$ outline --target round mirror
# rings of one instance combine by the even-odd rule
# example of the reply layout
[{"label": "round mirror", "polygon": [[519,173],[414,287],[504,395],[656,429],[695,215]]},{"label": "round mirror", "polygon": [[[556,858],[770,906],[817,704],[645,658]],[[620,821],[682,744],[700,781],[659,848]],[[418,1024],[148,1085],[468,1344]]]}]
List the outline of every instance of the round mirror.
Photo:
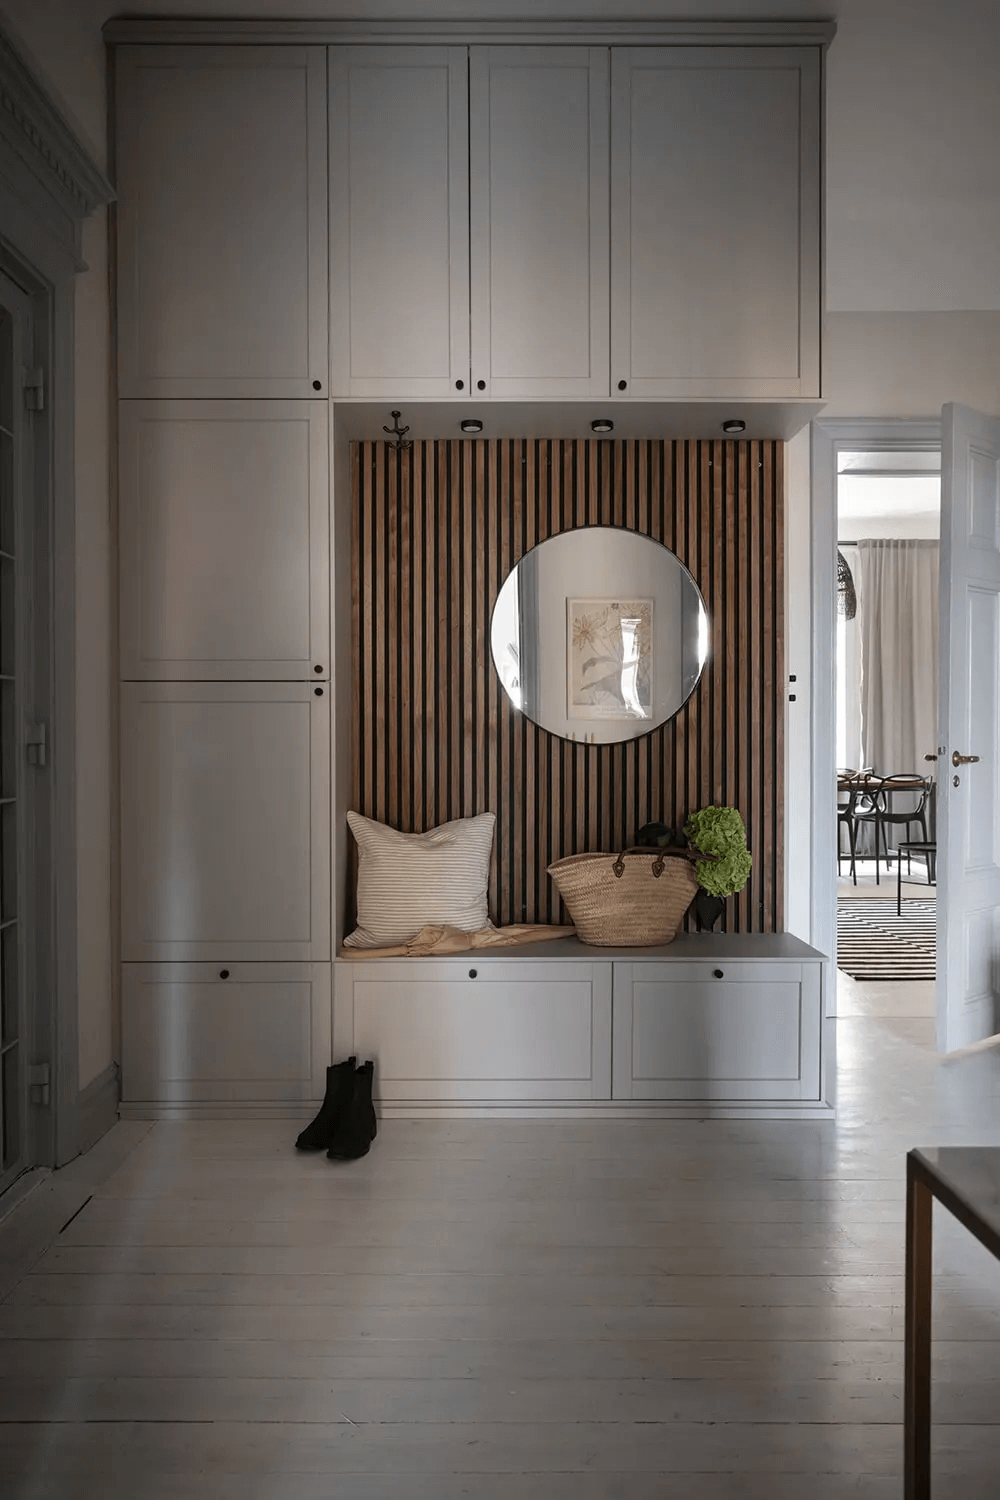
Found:
[{"label": "round mirror", "polygon": [[511,571],[500,590],[492,617],[491,638],[493,662],[511,702],[539,726],[560,737],[595,743],[610,743],[643,736],[676,714],[696,687],[708,656],[709,626],[705,602],[690,572],[670,550],[650,537],[622,528],[595,526],[566,531],[535,546]]}]

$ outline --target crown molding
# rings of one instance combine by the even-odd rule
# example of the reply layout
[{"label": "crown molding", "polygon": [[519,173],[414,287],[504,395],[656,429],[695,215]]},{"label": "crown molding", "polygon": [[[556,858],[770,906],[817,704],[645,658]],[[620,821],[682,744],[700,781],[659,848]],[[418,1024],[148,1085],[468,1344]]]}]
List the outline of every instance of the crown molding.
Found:
[{"label": "crown molding", "polygon": [[113,187],[17,51],[9,36],[0,27],[0,146],[7,146],[56,200],[68,217],[79,221],[116,197]]},{"label": "crown molding", "polygon": [[837,30],[835,21],[788,21],[556,20],[333,20],[227,19],[132,17],[126,15],[109,19],[102,31],[108,45],[133,44],[257,45],[308,44],[378,44],[415,45],[570,43],[581,45],[669,45],[700,46],[723,45],[828,46]]}]

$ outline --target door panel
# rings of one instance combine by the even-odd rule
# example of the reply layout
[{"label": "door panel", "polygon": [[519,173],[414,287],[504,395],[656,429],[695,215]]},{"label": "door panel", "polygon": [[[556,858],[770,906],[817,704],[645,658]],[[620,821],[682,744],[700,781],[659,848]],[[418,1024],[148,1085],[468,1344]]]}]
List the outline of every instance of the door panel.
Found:
[{"label": "door panel", "polygon": [[474,47],[470,53],[470,140],[473,394],[518,397],[607,396],[609,381],[608,190],[608,54],[606,48]]},{"label": "door panel", "polygon": [[326,402],[149,401],[122,403],[120,420],[121,490],[121,670],[124,679],[207,680],[322,679],[330,672],[328,408]]},{"label": "door panel", "polygon": [[28,1064],[33,1061],[34,1018],[29,1012],[29,988],[26,982],[30,914],[25,905],[30,886],[27,876],[28,832],[27,775],[23,762],[24,720],[29,659],[25,589],[28,552],[24,507],[30,488],[30,449],[21,383],[22,369],[28,360],[31,343],[30,303],[21,291],[0,275],[0,1192],[37,1159],[28,1102]]},{"label": "door panel", "polygon": [[613,48],[611,144],[612,164],[612,393],[620,398],[810,397],[819,395],[820,243],[819,52],[815,48]]},{"label": "door panel", "polygon": [[326,54],[323,47],[148,47],[117,48],[116,74],[119,168],[119,243],[120,395],[127,397],[308,397],[327,390]]},{"label": "door panel", "polygon": [[443,398],[469,394],[467,48],[332,47],[329,52],[331,361],[334,396]]},{"label": "door panel", "polygon": [[326,690],[294,683],[124,684],[122,691],[122,887],[123,957],[126,961],[326,960],[330,942],[329,697]]},{"label": "door panel", "polygon": [[[1000,988],[1000,596],[1000,421],[952,404],[944,408],[942,426],[941,637],[939,780],[938,784],[938,1045],[944,1052],[966,1046],[995,1034],[1000,1027],[997,999]],[[978,757],[976,761],[952,765],[954,755]]]}]

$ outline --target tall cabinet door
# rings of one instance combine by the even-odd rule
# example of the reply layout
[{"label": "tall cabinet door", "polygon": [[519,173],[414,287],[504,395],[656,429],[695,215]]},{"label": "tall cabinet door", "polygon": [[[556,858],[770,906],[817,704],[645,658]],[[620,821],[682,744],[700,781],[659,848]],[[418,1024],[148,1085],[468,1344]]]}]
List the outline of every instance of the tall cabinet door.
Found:
[{"label": "tall cabinet door", "polygon": [[304,397],[327,392],[327,274],[326,55],[324,47],[147,47],[119,47],[116,62],[119,192],[119,386],[123,397]]},{"label": "tall cabinet door", "polygon": [[612,49],[612,394],[620,398],[803,398],[819,396],[820,263],[820,49],[752,47]]},{"label": "tall cabinet door", "polygon": [[122,955],[125,962],[220,961],[321,961],[330,959],[330,701],[328,685],[293,683],[125,683],[122,688]]},{"label": "tall cabinet door", "polygon": [[334,396],[445,398],[469,393],[468,239],[468,65],[465,47],[331,47],[329,54],[331,369]]},{"label": "tall cabinet door", "polygon": [[473,393],[527,398],[605,396],[608,392],[608,51],[603,49],[545,47],[475,47],[470,50],[470,161]]},{"label": "tall cabinet door", "polygon": [[126,680],[324,680],[330,671],[328,408],[321,401],[125,401],[120,408],[121,670]]}]

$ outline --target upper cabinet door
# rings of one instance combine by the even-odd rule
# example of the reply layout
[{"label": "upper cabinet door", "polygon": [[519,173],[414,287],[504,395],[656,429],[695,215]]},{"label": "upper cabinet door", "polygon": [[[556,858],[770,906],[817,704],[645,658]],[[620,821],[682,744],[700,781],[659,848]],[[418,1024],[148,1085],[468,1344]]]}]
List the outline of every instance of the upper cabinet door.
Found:
[{"label": "upper cabinet door", "polygon": [[328,404],[324,401],[160,401],[123,401],[120,410],[121,668],[125,680],[322,680],[330,675]]},{"label": "upper cabinet door", "polygon": [[330,256],[332,392],[336,396],[446,398],[469,393],[468,52],[465,47],[335,47],[330,49]]},{"label": "upper cabinet door", "polygon": [[806,398],[819,396],[820,272],[820,59],[818,47],[612,49],[612,393],[619,398]]},{"label": "upper cabinet door", "polygon": [[120,394],[127,397],[303,397],[327,394],[327,271],[326,57],[324,47],[120,47],[116,64],[119,188],[119,282]]},{"label": "upper cabinet door", "polygon": [[540,47],[473,47],[470,51],[470,156],[473,395],[536,397],[607,396],[609,374],[608,49]]}]

